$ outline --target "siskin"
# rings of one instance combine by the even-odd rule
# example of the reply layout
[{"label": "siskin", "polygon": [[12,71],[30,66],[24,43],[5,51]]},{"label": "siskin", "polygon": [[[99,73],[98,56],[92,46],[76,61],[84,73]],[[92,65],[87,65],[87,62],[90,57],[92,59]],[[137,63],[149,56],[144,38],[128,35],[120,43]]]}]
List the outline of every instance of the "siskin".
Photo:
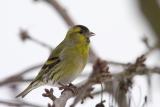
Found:
[{"label": "siskin", "polygon": [[82,25],[76,25],[72,27],[71,27],[67,33],[67,34],[64,40],[53,50],[48,59],[42,67],[40,71],[36,77],[25,90],[16,96],[17,97],[25,97],[28,93],[34,89],[43,85],[47,84],[60,87],[59,86],[59,82],[60,83],[65,85],[71,83],[83,70],[87,62],[89,53],[89,49],[90,37],[94,35],[94,33],[90,32],[88,28]]}]

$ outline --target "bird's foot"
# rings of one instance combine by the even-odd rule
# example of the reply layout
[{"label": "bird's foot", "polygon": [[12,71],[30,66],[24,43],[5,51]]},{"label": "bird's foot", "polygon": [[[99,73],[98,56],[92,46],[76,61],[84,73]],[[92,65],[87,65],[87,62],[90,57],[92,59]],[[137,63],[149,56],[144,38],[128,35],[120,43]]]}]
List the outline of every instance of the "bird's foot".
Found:
[{"label": "bird's foot", "polygon": [[78,93],[78,90],[76,86],[71,83],[67,85],[65,85],[61,83],[58,84],[62,87],[59,87],[59,90],[63,90],[62,93],[67,90],[69,90],[75,95],[79,94]]}]

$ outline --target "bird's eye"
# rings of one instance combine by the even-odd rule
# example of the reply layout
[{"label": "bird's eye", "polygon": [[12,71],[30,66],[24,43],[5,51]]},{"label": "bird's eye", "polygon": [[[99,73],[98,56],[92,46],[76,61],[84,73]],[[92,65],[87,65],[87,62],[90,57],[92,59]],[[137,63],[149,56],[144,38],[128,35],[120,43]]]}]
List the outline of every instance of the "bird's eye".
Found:
[{"label": "bird's eye", "polygon": [[79,33],[82,34],[83,34],[83,30],[80,30]]}]

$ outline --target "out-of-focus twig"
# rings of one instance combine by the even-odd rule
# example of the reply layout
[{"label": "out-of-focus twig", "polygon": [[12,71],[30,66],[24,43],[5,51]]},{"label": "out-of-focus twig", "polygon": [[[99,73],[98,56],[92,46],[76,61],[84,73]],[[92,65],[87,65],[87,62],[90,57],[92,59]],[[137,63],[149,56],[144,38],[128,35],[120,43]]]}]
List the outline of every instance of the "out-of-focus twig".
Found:
[{"label": "out-of-focus twig", "polygon": [[63,7],[59,2],[58,0],[43,0],[52,6],[63,19],[67,26],[71,27],[71,26],[75,25],[75,23],[71,17],[67,12],[65,8],[63,8]]},{"label": "out-of-focus twig", "polygon": [[159,9],[160,5],[159,7],[158,2],[157,0],[146,0],[148,1],[144,0],[138,0],[138,1],[140,8],[140,9],[142,13],[145,17],[149,23],[149,24],[151,27],[151,28],[155,34],[156,35],[152,35],[155,36],[156,44],[159,48],[160,46],[160,20],[159,22],[160,18],[160,7]]},{"label": "out-of-focus twig", "polygon": [[36,39],[29,35],[28,31],[23,29],[21,29],[19,35],[22,41],[30,40],[42,46],[43,47],[44,47],[50,50],[51,51],[52,51],[52,47],[49,45],[37,39]]},{"label": "out-of-focus twig", "polygon": [[157,45],[151,46],[150,47],[149,40],[146,36],[142,38],[142,40],[144,43],[147,49],[147,51],[143,54],[146,56],[148,56],[152,53],[157,49],[158,49],[158,46]]},{"label": "out-of-focus twig", "polygon": [[27,107],[25,106],[30,107],[44,107],[42,105],[34,104],[26,102],[18,101],[6,101],[0,100],[0,104],[6,105],[12,107]]},{"label": "out-of-focus twig", "polygon": [[[71,16],[64,7],[65,6],[62,6],[58,0],[42,0],[44,1],[53,7],[62,18],[68,27],[70,27],[76,25],[76,24]],[[90,50],[89,57],[90,55],[89,60],[90,63],[94,63],[96,60],[97,58],[98,60],[98,57],[96,53],[93,49],[94,48],[90,48]]]},{"label": "out-of-focus twig", "polygon": [[113,61],[107,60],[107,63],[111,65],[117,66],[121,66],[124,67],[128,66],[128,63],[124,63],[116,61]]},{"label": "out-of-focus twig", "polygon": [[42,65],[42,63],[38,64],[37,64],[33,66],[29,67],[28,68],[23,70],[18,73],[11,76],[2,81],[0,81],[0,86],[6,85],[6,84],[22,81],[20,82],[24,81],[27,82],[25,81],[30,81],[30,79],[28,80],[23,78],[24,74],[28,73],[37,69],[41,67]]}]

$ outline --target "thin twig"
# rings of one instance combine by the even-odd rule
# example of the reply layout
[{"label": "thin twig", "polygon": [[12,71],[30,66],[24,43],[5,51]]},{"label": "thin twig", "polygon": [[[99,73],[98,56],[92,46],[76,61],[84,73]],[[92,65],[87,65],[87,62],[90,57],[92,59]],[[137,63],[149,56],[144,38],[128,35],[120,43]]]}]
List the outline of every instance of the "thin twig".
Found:
[{"label": "thin twig", "polygon": [[[42,65],[42,63],[38,64],[37,64],[33,66],[29,67],[28,68],[23,70],[18,73],[11,76],[2,81],[0,81],[0,86],[1,86],[11,83],[18,82],[29,81],[23,78],[24,73],[25,74],[35,70],[41,67]],[[30,79],[29,80],[30,82]]]},{"label": "thin twig", "polygon": [[28,31],[23,29],[21,29],[19,34],[22,41],[30,40],[34,42],[35,43],[39,44],[39,45],[48,49],[51,51],[54,49],[49,45],[41,41],[36,38],[36,39],[29,35]]},{"label": "thin twig", "polygon": [[[76,24],[71,16],[64,7],[65,6],[62,6],[58,0],[42,0],[44,1],[53,7],[62,18],[68,27],[70,27],[76,25]],[[89,60],[90,63],[94,63],[98,58],[97,54],[96,53],[93,49],[94,48],[90,48],[90,50],[89,57],[90,55]]]},{"label": "thin twig", "polygon": [[113,65],[125,67],[127,67],[129,63],[124,63],[115,61],[111,61],[107,60],[107,63]]},{"label": "thin twig", "polygon": [[63,19],[67,26],[70,27],[74,25],[75,25],[75,23],[68,13],[67,14],[66,8],[65,10],[61,4],[60,4],[58,0],[43,0],[52,6]]},{"label": "thin twig", "polygon": [[1,104],[13,107],[20,107],[24,106],[33,107],[44,107],[42,105],[34,104],[26,102],[22,102],[18,101],[19,102],[13,101],[6,101],[0,100],[0,104]]}]

